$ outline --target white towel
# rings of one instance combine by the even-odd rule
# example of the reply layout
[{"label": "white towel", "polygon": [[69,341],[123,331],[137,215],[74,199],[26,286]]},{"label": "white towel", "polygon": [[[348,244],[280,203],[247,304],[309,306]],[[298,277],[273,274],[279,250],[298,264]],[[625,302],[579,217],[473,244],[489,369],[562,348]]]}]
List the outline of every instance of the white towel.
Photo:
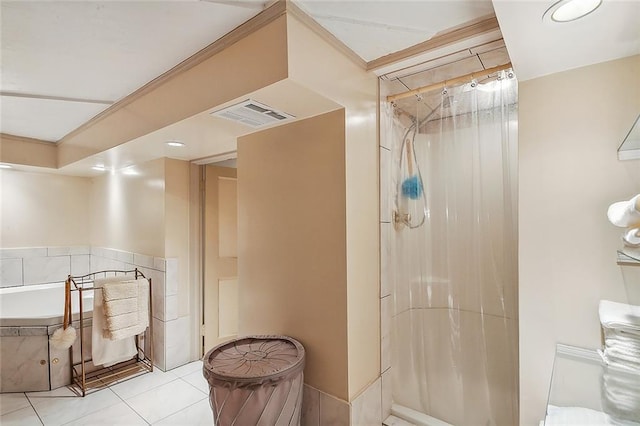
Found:
[{"label": "white towel", "polygon": [[[605,348],[610,349],[615,349],[625,351],[632,352],[640,354],[640,336],[637,336],[637,338],[632,338],[623,336],[622,334],[618,334],[615,338],[610,335],[605,337]],[[626,334],[629,336],[635,336],[630,334]],[[640,362],[640,358],[638,361]]]},{"label": "white towel", "polygon": [[602,326],[606,329],[620,329],[631,333],[638,334],[640,333],[640,306],[631,305],[604,300],[601,300],[599,307],[599,315]]},{"label": "white towel", "polygon": [[601,392],[603,410],[614,419],[623,422],[615,424],[638,424],[625,422],[636,422],[640,421],[640,375],[626,373],[613,369],[603,368]]},{"label": "white towel", "polygon": [[133,299],[137,301],[137,311],[119,315],[107,316],[106,326],[103,332],[103,336],[111,340],[117,340],[140,334],[148,327],[149,321],[149,284],[147,279],[139,279],[134,281],[127,281],[115,284],[105,284],[103,291],[105,297],[109,297],[112,301],[104,303],[107,304]]},{"label": "white towel", "polygon": [[102,290],[103,294],[103,298],[105,305],[113,301],[131,298],[137,298],[138,294],[138,289],[132,285],[138,281],[134,280],[125,280],[118,282],[111,282],[105,283]]},{"label": "white towel", "polygon": [[102,287],[106,282],[119,281],[123,279],[116,277],[114,278],[96,279],[94,282],[94,303],[93,314],[92,337],[92,357],[94,365],[100,365],[109,366],[132,358],[137,352],[135,342],[133,337],[125,339],[113,341],[104,338],[103,333],[105,318],[103,308],[103,304],[102,291],[97,289]]},{"label": "white towel", "polygon": [[623,241],[626,246],[634,248],[640,247],[640,226],[632,228],[628,228],[623,235]]},{"label": "white towel", "polygon": [[621,227],[632,227],[636,225],[640,225],[640,211],[636,208],[640,199],[640,193],[630,200],[626,201],[616,202],[609,207],[607,214],[608,218],[612,224]]},{"label": "white towel", "polygon": [[609,423],[609,418],[605,413],[587,408],[577,407],[557,407],[550,404],[547,408],[547,415],[544,424],[546,426],[565,426],[569,425],[578,426],[596,426],[611,425],[614,423]]},{"label": "white towel", "polygon": [[131,313],[138,313],[138,301],[137,297],[134,298],[130,298],[118,300],[112,300],[111,302],[103,304],[105,315],[109,317]]},{"label": "white towel", "polygon": [[106,315],[106,326],[105,331],[106,335],[105,337],[109,338],[110,334],[117,331],[121,329],[137,326],[139,322],[139,317],[137,309],[135,312],[133,312],[117,315],[110,316]]}]

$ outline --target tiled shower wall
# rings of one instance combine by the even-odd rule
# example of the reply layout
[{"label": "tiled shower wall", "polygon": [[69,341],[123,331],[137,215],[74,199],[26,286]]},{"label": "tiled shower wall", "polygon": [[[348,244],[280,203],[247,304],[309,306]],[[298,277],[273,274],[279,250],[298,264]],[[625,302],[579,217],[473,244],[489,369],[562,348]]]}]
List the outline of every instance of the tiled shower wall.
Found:
[{"label": "tiled shower wall", "polygon": [[395,232],[392,222],[392,209],[391,196],[393,187],[391,142],[381,138],[380,143],[380,260],[381,269],[380,274],[380,283],[381,289],[380,294],[381,336],[381,392],[382,420],[386,419],[391,413],[392,396],[391,391],[391,332],[392,310],[392,295],[394,271],[394,257],[392,240]]},{"label": "tiled shower wall", "polygon": [[77,276],[103,270],[129,270],[137,268],[148,278],[152,279],[152,294],[154,349],[155,364],[163,370],[171,369],[191,361],[190,346],[190,316],[178,316],[178,261],[174,258],[162,258],[106,248],[84,246],[48,247],[0,249],[0,287],[10,287],[60,282],[64,282],[69,274]]}]

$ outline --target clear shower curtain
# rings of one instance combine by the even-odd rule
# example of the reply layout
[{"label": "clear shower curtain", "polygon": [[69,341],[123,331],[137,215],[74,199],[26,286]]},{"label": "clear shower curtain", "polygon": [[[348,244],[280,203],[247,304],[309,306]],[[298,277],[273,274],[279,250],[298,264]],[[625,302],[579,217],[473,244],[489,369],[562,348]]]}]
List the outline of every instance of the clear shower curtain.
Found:
[{"label": "clear shower curtain", "polygon": [[[438,99],[440,106],[431,109],[421,100],[416,101],[416,114],[410,118],[400,116],[388,105],[387,136],[393,139],[393,208],[407,224],[397,226],[392,239],[394,266],[392,333],[392,390],[394,403],[414,409],[454,425],[518,425],[517,244],[517,81],[503,72],[497,80],[484,84],[473,83],[446,89]],[[416,194],[407,192],[405,186],[416,176],[420,177]],[[407,143],[413,144],[413,150],[407,150]]]}]

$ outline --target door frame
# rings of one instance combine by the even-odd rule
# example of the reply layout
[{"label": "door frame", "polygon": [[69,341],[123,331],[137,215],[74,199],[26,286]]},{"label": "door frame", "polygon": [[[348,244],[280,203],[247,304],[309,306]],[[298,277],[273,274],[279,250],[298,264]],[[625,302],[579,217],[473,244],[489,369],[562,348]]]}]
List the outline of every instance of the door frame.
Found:
[{"label": "door frame", "polygon": [[197,257],[192,263],[197,271],[194,274],[196,286],[192,286],[190,308],[192,314],[192,353],[195,354],[197,359],[202,359],[205,354],[204,337],[204,307],[205,299],[204,295],[205,287],[205,261],[206,257],[205,248],[205,229],[206,211],[205,213],[206,166],[231,160],[237,160],[237,151],[236,150],[197,160],[193,160],[191,163],[198,166],[195,173],[191,176],[191,181],[197,189],[197,195],[195,190],[191,192],[192,200],[197,206],[198,217],[197,220],[197,228],[191,232],[196,238],[196,242],[197,249],[193,250],[194,257]]}]

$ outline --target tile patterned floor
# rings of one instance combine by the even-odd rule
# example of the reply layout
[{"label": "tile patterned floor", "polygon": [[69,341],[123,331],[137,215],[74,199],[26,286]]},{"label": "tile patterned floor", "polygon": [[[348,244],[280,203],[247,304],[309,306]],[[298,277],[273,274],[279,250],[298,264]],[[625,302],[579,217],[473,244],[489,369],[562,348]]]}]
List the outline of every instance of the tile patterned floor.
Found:
[{"label": "tile patterned floor", "polygon": [[208,385],[202,374],[202,361],[197,361],[167,372],[158,370],[112,386],[81,398],[76,396],[68,388],[60,388],[53,391],[0,394],[0,426],[47,426],[70,425],[78,426],[97,425],[172,425],[177,426],[214,425],[208,398]]}]

